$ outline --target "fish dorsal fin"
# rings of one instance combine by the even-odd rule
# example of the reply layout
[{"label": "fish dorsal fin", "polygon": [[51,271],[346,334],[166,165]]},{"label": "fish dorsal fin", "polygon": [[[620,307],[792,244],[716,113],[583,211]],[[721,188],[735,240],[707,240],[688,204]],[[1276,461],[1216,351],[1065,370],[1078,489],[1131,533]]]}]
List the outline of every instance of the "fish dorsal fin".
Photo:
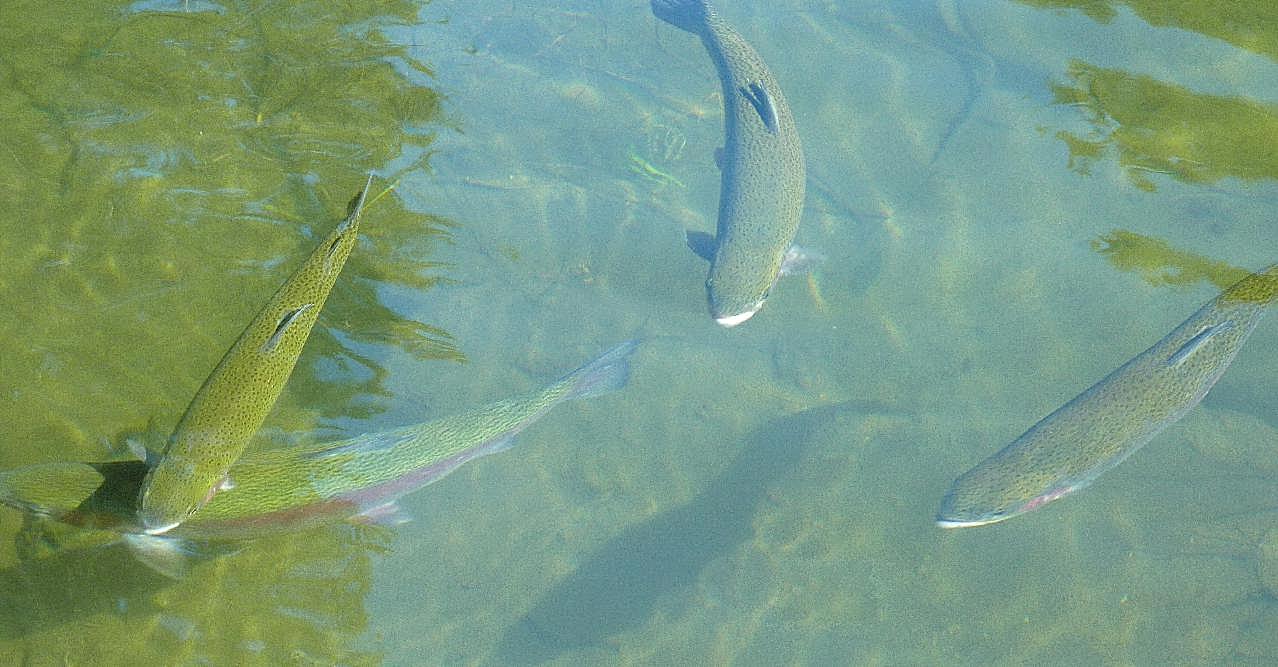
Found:
[{"label": "fish dorsal fin", "polygon": [[717,247],[717,241],[716,237],[706,232],[694,231],[685,231],[685,240],[687,247],[700,257],[708,261],[713,261]]},{"label": "fish dorsal fin", "polygon": [[140,461],[152,467],[163,453],[168,441],[168,431],[162,429],[155,418],[151,418],[143,428],[128,429],[109,439],[103,439],[111,460],[127,459]]},{"label": "fish dorsal fin", "polygon": [[273,333],[261,347],[260,352],[264,354],[270,354],[277,348],[280,341],[288,330],[298,319],[303,314],[315,306],[313,303],[306,303],[283,314],[279,320]]},{"label": "fish dorsal fin", "polygon": [[1231,330],[1234,326],[1234,322],[1230,319],[1205,327],[1199,331],[1182,345],[1172,354],[1167,359],[1167,365],[1174,367],[1182,364],[1212,338],[1218,334]]},{"label": "fish dorsal fin", "polygon": [[755,81],[739,89],[742,94],[751,104],[756,111],[767,130],[772,134],[777,134],[779,130],[779,121],[776,108],[771,97],[761,82]]}]

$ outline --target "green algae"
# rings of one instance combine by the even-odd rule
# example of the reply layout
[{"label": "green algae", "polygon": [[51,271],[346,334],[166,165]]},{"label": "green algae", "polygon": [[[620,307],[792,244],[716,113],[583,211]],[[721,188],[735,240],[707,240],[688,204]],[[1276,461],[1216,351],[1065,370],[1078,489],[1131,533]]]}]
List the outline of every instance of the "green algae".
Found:
[{"label": "green algae", "polygon": [[1098,22],[1109,22],[1117,16],[1120,7],[1126,7],[1152,26],[1177,28],[1192,31],[1227,42],[1237,47],[1273,58],[1278,58],[1278,42],[1273,37],[1278,34],[1278,13],[1274,13],[1272,3],[1267,0],[1241,0],[1234,2],[1185,0],[1018,0],[1024,4],[1045,9],[1076,9]]},{"label": "green algae", "polygon": [[1174,248],[1164,240],[1121,229],[1091,241],[1092,249],[1103,256],[1116,268],[1122,271],[1139,273],[1146,282],[1152,285],[1186,286],[1202,281],[1207,281],[1224,291],[1248,276],[1251,272],[1205,256]]},{"label": "green algae", "polygon": [[1174,248],[1164,240],[1124,230],[1116,230],[1107,235],[1092,241],[1092,248],[1119,270],[1139,273],[1145,281],[1152,285],[1184,286],[1205,281],[1223,290],[1222,299],[1228,301],[1270,303],[1278,297],[1278,265],[1256,273],[1198,254]]},{"label": "green algae", "polygon": [[1150,77],[1074,61],[1067,70],[1068,83],[1054,83],[1051,87],[1055,103],[1084,109],[1093,132],[1085,137],[1064,130],[1056,135],[1070,148],[1070,167],[1083,175],[1103,151],[1114,154],[1134,185],[1150,192],[1157,187],[1149,174],[1158,173],[1191,184],[1213,184],[1230,177],[1246,180],[1278,179],[1278,157],[1269,147],[1269,138],[1278,134],[1278,106],[1262,104],[1243,98],[1203,94]]},{"label": "green algae", "polygon": [[[346,202],[372,172],[411,154],[427,155],[440,114],[439,95],[423,84],[431,73],[383,35],[383,30],[416,23],[419,3],[340,4],[243,2],[76,4],[13,2],[0,7],[0,111],[8,123],[0,148],[0,250],[7,259],[0,268],[0,376],[5,378],[0,414],[6,425],[0,467],[122,456],[121,432],[166,432],[235,336],[310,247],[342,216]],[[32,538],[15,512],[0,513],[0,659],[8,663],[376,663],[379,653],[352,647],[368,625],[363,600],[384,535],[343,527],[275,538],[200,564],[181,582],[170,581],[139,565],[123,547],[93,533]],[[386,197],[369,209],[355,250],[267,427],[277,433],[305,432],[325,422],[370,416],[389,407],[383,358],[394,349],[420,359],[462,359],[452,337],[440,327],[405,320],[382,297],[386,287],[422,292],[444,279],[431,252],[450,237],[451,221],[406,209],[399,197]]]},{"label": "green algae", "polygon": [[[248,1],[205,12],[136,12],[78,7],[69,15],[38,3],[8,3],[0,11],[0,41],[24,46],[9,51],[0,67],[0,107],[8,123],[0,164],[6,208],[0,246],[8,259],[0,277],[0,306],[7,312],[0,333],[14,347],[0,356],[0,371],[19,395],[4,410],[25,416],[8,436],[11,442],[43,444],[9,449],[9,464],[48,460],[60,447],[97,455],[101,437],[156,416],[172,421],[230,341],[308,245],[336,220],[368,170],[381,167],[410,147],[430,144],[425,129],[439,116],[438,96],[427,87],[408,85],[396,63],[412,64],[379,34],[378,26],[413,21],[417,7],[410,3],[336,9],[306,4],[283,8]],[[373,209],[347,272],[355,278],[335,293],[283,401],[281,414],[314,413],[294,426],[325,417],[366,416],[383,409],[385,372],[361,342],[400,344],[418,357],[460,358],[447,333],[425,326],[405,330],[376,292],[377,284],[426,289],[439,280],[430,250],[448,235],[447,222],[407,210],[393,197]]]}]

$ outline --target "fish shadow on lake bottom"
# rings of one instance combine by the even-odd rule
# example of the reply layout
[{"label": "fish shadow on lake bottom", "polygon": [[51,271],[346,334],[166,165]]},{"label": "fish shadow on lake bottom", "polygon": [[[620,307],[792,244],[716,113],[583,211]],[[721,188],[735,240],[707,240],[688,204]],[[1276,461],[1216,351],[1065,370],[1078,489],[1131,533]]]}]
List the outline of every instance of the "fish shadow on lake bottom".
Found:
[{"label": "fish shadow on lake bottom", "polygon": [[642,626],[653,615],[662,596],[695,583],[702,570],[715,559],[728,554],[752,537],[755,508],[771,483],[792,473],[812,443],[819,443],[833,431],[827,425],[877,410],[859,401],[813,408],[772,421],[750,433],[739,455],[692,500],[628,528],[593,552],[575,571],[549,591],[503,637],[494,660],[499,664],[532,664],[549,660],[569,651],[592,647],[608,649],[607,640],[620,632]]}]

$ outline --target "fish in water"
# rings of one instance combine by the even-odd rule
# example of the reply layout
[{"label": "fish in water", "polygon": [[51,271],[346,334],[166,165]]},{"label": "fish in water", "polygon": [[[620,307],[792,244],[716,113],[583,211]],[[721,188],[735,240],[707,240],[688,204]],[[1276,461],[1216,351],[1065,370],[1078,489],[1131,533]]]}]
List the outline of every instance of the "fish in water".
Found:
[{"label": "fish in water", "polygon": [[87,463],[46,463],[33,465],[9,471],[0,471],[0,504],[38,514],[55,515],[72,510],[94,493],[104,481],[104,476]]},{"label": "fish in water", "polygon": [[234,484],[227,470],[241,457],[249,441],[271,410],[292,370],[331,289],[357,239],[358,226],[372,177],[352,202],[347,216],[318,246],[260,310],[198,390],[141,487],[139,517],[146,531],[155,535],[170,530],[191,516],[218,493]]},{"label": "fish in water", "polygon": [[1020,437],[955,480],[938,511],[937,524],[947,528],[976,526],[997,522],[1030,511],[1083,488],[1121,462],[1199,403],[1228,367],[1269,306],[1278,296],[1278,264],[1264,271],[1244,278],[1201,308],[1167,336],[1037,423]]},{"label": "fish in water", "polygon": [[[632,340],[618,345],[587,364],[539,390],[456,415],[340,441],[249,452],[230,467],[235,486],[217,494],[201,509],[165,535],[148,535],[149,528],[137,518],[138,489],[148,469],[142,461],[60,464],[48,469],[35,466],[0,474],[0,503],[25,511],[48,515],[64,524],[121,533],[143,561],[165,573],[181,570],[170,561],[187,540],[229,540],[246,539],[345,519],[375,522],[394,521],[397,511],[396,498],[441,478],[470,460],[507,449],[519,432],[565,401],[596,396],[623,387],[629,378],[630,359],[639,344]],[[35,498],[31,483],[15,489],[6,488],[8,479],[39,480],[42,486]]]},{"label": "fish in water", "polygon": [[800,221],[804,199],[805,167],[800,141],[788,103],[766,65],[752,47],[711,9],[707,0],[651,0],[652,11],[657,18],[700,37],[715,66],[720,79],[725,110],[725,142],[720,163],[721,187],[716,236],[695,232],[687,234],[688,247],[712,262],[706,283],[710,313],[717,323],[728,328],[744,322],[760,309],[780,275]]}]

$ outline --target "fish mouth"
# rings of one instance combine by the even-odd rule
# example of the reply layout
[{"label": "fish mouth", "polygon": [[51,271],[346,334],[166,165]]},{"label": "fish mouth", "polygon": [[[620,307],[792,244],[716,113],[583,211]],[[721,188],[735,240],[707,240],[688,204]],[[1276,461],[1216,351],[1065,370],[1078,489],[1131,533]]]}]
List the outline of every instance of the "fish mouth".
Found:
[{"label": "fish mouth", "polygon": [[751,318],[757,311],[757,309],[733,315],[717,317],[714,318],[716,323],[726,328],[729,328],[740,324]]},{"label": "fish mouth", "polygon": [[987,525],[1003,521],[1015,515],[1011,514],[1005,514],[967,519],[961,518],[947,517],[943,515],[938,515],[935,521],[937,526],[948,529],[974,527]]},{"label": "fish mouth", "polygon": [[178,526],[182,522],[176,521],[157,525],[154,521],[142,518],[143,532],[148,535],[159,535],[169,531]]},{"label": "fish mouth", "polygon": [[936,525],[942,528],[949,529],[971,527],[986,525],[993,523],[1000,519],[970,520],[962,520],[939,518],[936,519]]}]

